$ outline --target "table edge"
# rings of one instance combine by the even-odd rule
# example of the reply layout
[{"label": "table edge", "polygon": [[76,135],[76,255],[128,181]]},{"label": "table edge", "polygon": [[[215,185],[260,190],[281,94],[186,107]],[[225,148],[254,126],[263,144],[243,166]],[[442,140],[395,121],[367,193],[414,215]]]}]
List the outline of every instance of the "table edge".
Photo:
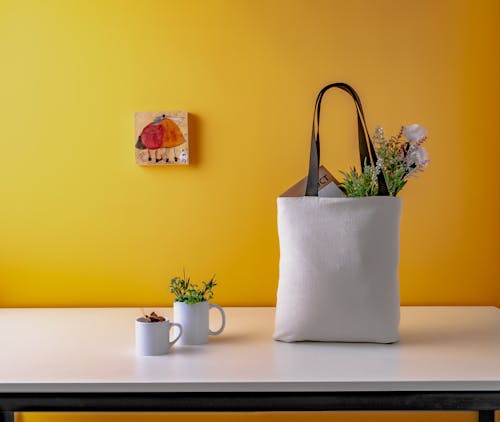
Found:
[{"label": "table edge", "polygon": [[432,381],[398,382],[276,382],[208,383],[166,383],[162,382],[134,383],[14,383],[0,384],[0,393],[46,393],[50,392],[99,393],[113,393],[117,392],[140,393],[150,392],[161,393],[191,393],[198,392],[202,393],[231,392],[369,392],[424,391],[500,391],[500,380],[498,381]]}]

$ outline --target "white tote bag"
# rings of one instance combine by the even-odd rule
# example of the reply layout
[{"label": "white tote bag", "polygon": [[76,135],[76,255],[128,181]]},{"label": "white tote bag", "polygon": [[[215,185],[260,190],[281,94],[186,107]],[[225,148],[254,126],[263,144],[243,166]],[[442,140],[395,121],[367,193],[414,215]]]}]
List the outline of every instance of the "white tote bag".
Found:
[{"label": "white tote bag", "polygon": [[302,341],[329,341],[390,343],[398,341],[399,311],[399,288],[398,273],[399,251],[399,226],[401,210],[401,200],[387,195],[387,188],[382,175],[379,179],[379,196],[359,198],[330,198],[318,197],[319,139],[319,122],[321,99],[329,88],[339,88],[349,93],[355,101],[358,117],[358,126],[361,164],[376,161],[376,155],[366,129],[363,112],[359,98],[351,87],[341,82],[327,86],[321,90],[316,103],[313,126],[310,163],[306,197],[278,197],[278,231],[280,247],[280,267],[274,339],[287,342]]}]

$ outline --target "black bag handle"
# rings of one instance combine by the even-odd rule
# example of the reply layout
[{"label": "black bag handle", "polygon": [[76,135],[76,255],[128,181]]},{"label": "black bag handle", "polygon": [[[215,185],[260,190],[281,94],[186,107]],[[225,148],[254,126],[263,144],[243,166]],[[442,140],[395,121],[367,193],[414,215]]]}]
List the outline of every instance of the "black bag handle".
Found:
[{"label": "black bag handle", "polygon": [[[319,184],[320,143],[320,132],[319,134],[320,122],[321,104],[324,94],[332,88],[338,88],[348,93],[353,99],[356,106],[358,129],[358,139],[360,160],[362,171],[365,165],[365,160],[368,165],[375,164],[377,160],[377,156],[367,128],[364,113],[359,96],[355,90],[347,84],[339,82],[330,84],[321,89],[316,100],[314,111],[311,139],[309,169],[307,181],[306,196],[318,196]],[[378,196],[389,196],[388,189],[383,174],[379,172],[378,179]]]}]

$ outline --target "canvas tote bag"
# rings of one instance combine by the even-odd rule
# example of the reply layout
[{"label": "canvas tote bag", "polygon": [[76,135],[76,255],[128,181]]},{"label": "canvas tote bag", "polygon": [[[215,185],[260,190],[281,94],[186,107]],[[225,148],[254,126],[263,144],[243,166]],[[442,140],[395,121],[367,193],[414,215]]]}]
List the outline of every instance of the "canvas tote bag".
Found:
[{"label": "canvas tote bag", "polygon": [[356,105],[361,166],[376,162],[376,154],[368,133],[360,100],[356,92],[346,83],[329,84],[319,92],[315,106],[312,133],[308,181],[305,197],[281,197],[277,199],[280,260],[274,339],[287,342],[304,341],[330,341],[390,343],[398,341],[399,311],[399,290],[398,273],[399,251],[399,228],[401,209],[401,200],[389,196],[383,175],[379,176],[379,196],[356,198],[330,198],[318,197],[318,171],[320,160],[320,141],[319,130],[321,103],[323,96],[328,89],[337,88],[349,93]]}]

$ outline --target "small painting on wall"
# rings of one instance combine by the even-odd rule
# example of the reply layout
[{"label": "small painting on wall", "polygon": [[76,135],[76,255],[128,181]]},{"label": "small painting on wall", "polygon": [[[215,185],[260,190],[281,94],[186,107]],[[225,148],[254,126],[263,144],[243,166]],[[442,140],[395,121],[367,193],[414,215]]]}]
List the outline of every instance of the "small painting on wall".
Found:
[{"label": "small painting on wall", "polygon": [[188,121],[188,113],[184,111],[161,111],[159,112],[139,112],[135,113],[135,150],[136,164],[147,166],[184,165],[189,164]]}]

